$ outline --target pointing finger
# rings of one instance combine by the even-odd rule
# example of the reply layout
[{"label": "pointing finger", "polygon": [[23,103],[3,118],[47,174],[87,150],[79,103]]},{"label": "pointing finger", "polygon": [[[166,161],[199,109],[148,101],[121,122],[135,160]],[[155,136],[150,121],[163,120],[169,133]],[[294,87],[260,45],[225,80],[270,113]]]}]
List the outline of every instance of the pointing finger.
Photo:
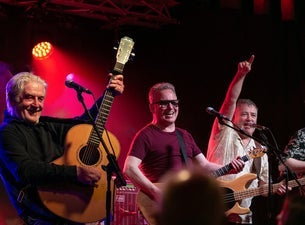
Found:
[{"label": "pointing finger", "polygon": [[250,65],[253,63],[255,56],[253,55],[251,55],[250,60],[249,58],[248,62]]}]

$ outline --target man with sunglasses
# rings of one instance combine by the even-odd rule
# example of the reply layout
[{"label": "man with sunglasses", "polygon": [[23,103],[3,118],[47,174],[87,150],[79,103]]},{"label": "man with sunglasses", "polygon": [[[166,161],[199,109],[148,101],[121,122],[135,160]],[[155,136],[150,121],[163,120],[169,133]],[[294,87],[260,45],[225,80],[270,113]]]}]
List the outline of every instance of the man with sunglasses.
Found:
[{"label": "man with sunglasses", "polygon": [[[147,198],[140,198],[138,194],[138,205],[148,224],[153,225],[158,223],[156,216],[158,208],[154,203],[158,202],[161,197],[161,190],[156,183],[160,183],[166,173],[180,170],[187,165],[190,166],[195,163],[202,167],[202,173],[209,174],[223,166],[221,165],[209,162],[205,157],[195,142],[192,136],[187,130],[176,127],[175,122],[179,112],[179,103],[174,86],[171,83],[164,82],[153,85],[150,89],[148,96],[149,104],[149,108],[152,114],[152,121],[137,132],[131,144],[124,166],[124,174],[141,190],[140,193],[145,193]],[[228,173],[235,173],[239,172],[243,169],[244,163],[241,159],[237,158],[231,161],[232,168]],[[185,161],[179,146],[185,146]],[[182,144],[180,145],[178,135],[180,136]]]}]

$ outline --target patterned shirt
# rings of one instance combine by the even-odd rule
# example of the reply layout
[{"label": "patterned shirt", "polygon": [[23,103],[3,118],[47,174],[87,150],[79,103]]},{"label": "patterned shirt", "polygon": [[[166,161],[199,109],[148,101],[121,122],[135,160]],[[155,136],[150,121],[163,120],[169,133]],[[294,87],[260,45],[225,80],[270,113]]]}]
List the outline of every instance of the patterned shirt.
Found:
[{"label": "patterned shirt", "polygon": [[305,161],[305,128],[303,128],[295,132],[295,134],[291,137],[289,142],[285,148],[285,153],[287,153],[287,156],[284,156],[283,159],[286,160],[289,158],[293,158],[301,161]]}]

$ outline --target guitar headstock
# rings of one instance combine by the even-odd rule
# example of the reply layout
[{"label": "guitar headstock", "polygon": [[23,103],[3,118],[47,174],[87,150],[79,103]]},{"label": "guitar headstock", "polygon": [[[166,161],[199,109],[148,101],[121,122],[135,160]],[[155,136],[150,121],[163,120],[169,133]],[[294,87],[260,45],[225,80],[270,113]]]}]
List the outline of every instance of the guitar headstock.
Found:
[{"label": "guitar headstock", "polygon": [[134,56],[133,55],[132,51],[133,49],[134,43],[133,39],[130,38],[126,36],[122,38],[121,38],[119,46],[117,49],[117,56],[116,54],[117,63],[123,64],[123,65],[127,62],[128,62],[130,55]]},{"label": "guitar headstock", "polygon": [[263,156],[267,151],[267,149],[265,148],[255,148],[251,150],[248,152],[248,155],[252,158],[258,158]]}]

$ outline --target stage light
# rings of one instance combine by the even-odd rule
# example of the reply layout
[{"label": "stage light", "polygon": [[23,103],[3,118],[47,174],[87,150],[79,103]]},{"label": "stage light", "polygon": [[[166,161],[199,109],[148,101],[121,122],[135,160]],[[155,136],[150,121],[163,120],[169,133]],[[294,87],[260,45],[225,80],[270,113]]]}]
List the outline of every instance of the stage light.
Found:
[{"label": "stage light", "polygon": [[267,14],[269,9],[269,0],[255,0],[253,1],[253,5],[254,13],[257,14],[261,14],[259,15],[266,14]]},{"label": "stage light", "polygon": [[286,21],[293,20],[294,18],[294,10],[295,12],[294,4],[295,4],[293,0],[281,0],[281,10],[282,20]]},{"label": "stage light", "polygon": [[51,55],[52,51],[52,45],[48,42],[41,42],[37,44],[33,47],[32,51],[32,55],[37,59],[45,59],[49,57]]}]

